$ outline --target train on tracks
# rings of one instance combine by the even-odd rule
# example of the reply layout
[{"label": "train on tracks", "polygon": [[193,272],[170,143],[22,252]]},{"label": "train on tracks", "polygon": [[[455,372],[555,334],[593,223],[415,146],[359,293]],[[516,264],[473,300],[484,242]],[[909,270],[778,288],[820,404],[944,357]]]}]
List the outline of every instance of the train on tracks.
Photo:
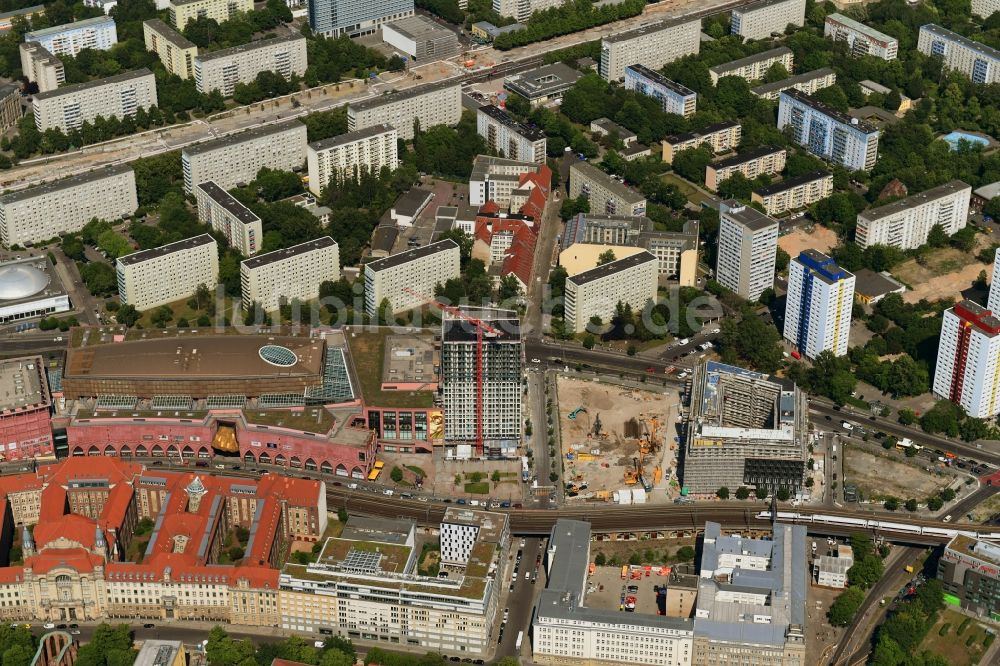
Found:
[{"label": "train on tracks", "polygon": [[[984,527],[984,532],[966,526],[943,527],[891,521],[878,518],[861,518],[815,513],[777,511],[774,517],[776,521],[788,523],[821,526],[826,526],[831,528],[863,531],[884,532],[922,537],[928,537],[945,542],[960,534],[982,539],[1000,539],[1000,531],[985,531],[989,527]],[[771,511],[762,511],[757,514],[758,519],[769,520],[773,517]]]}]

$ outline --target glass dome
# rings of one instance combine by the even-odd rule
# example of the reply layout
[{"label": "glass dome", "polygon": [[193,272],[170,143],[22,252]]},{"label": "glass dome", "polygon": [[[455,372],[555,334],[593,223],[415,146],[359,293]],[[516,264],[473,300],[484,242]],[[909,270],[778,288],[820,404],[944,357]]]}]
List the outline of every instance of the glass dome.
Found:
[{"label": "glass dome", "polygon": [[0,266],[0,300],[17,300],[32,296],[44,290],[48,284],[48,278],[44,272],[33,266],[22,264],[23,265]]},{"label": "glass dome", "polygon": [[269,364],[280,367],[290,367],[296,364],[298,360],[296,354],[286,347],[278,345],[266,345],[260,348],[259,353],[260,357]]}]

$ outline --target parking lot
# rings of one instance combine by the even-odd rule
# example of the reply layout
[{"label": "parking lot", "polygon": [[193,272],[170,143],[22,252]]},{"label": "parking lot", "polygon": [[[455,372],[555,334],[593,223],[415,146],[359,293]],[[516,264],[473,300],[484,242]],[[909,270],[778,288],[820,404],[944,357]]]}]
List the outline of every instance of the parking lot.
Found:
[{"label": "parking lot", "polygon": [[[612,609],[621,609],[624,596],[636,596],[635,613],[657,615],[656,596],[653,585],[665,585],[667,577],[656,575],[660,567],[654,567],[649,577],[644,576],[637,580],[621,580],[621,567],[596,567],[595,573],[590,577],[584,605],[591,608]],[[629,592],[630,587],[638,588],[636,592]]]}]

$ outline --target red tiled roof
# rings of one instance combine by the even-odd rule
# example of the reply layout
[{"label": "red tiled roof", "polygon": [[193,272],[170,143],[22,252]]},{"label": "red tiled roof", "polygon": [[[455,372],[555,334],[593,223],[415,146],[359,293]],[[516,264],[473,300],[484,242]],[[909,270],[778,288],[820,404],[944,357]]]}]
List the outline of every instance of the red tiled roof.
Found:
[{"label": "red tiled roof", "polygon": [[258,494],[264,496],[278,497],[287,501],[291,506],[318,506],[321,489],[321,481],[288,477],[278,474],[270,474],[261,478],[258,484]]},{"label": "red tiled roof", "polygon": [[64,566],[71,568],[78,572],[84,573],[91,572],[103,564],[103,558],[92,554],[81,548],[53,550],[25,559],[24,569],[32,569],[33,574],[44,574],[56,568]]},{"label": "red tiled roof", "polygon": [[37,547],[41,552],[51,543],[62,537],[77,543],[89,550],[95,546],[96,524],[94,520],[80,515],[72,514],[66,514],[56,518],[39,522],[36,526],[34,532],[34,539]]},{"label": "red tiled roof", "polygon": [[489,200],[482,205],[479,210],[479,215],[494,215],[500,212],[500,208],[498,204],[493,200]]},{"label": "red tiled roof", "polygon": [[22,582],[24,579],[24,566],[8,566],[6,567],[0,567],[0,584],[9,584]]}]

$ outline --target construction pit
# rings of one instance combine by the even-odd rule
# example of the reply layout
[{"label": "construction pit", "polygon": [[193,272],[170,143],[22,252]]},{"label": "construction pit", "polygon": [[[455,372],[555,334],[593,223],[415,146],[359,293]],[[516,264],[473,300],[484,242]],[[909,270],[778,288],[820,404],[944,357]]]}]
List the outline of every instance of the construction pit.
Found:
[{"label": "construction pit", "polygon": [[654,392],[614,384],[559,377],[557,383],[557,400],[554,408],[559,410],[560,454],[565,497],[571,502],[602,502],[623,504],[672,502],[680,493],[677,477],[677,424],[679,396],[675,389],[662,389]]}]

